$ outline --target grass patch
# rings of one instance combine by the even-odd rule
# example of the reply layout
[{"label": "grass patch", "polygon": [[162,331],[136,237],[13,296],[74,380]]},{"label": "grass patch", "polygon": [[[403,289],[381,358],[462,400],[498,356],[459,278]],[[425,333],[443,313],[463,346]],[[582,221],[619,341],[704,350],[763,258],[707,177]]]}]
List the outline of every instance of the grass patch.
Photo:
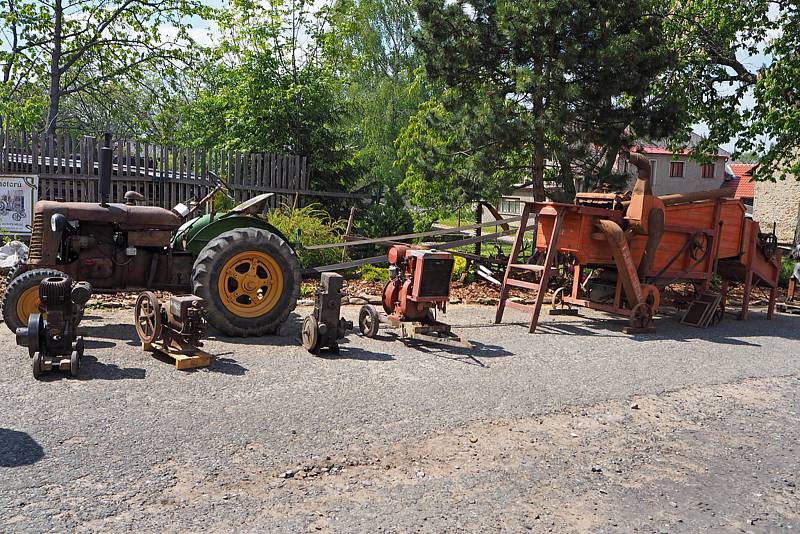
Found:
[{"label": "grass patch", "polygon": [[[438,218],[438,223],[444,225],[454,227],[471,225],[476,223],[475,214],[473,208],[462,208],[462,209],[445,215],[445,216]],[[460,214],[460,220],[458,219]]]}]

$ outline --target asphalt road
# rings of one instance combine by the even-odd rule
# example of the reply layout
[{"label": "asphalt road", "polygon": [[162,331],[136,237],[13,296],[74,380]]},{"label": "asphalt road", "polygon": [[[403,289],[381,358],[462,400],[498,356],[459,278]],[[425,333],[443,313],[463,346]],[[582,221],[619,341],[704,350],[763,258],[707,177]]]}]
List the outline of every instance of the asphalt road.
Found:
[{"label": "asphalt road", "polygon": [[[589,436],[585,443],[553,441],[550,448],[525,443],[492,442],[507,425],[562,428],[564,413],[591,418],[616,413],[617,436],[630,432],[653,445],[684,427],[644,426],[624,418],[639,397],[668,410],[675,409],[665,392],[698,391],[692,401],[682,399],[689,420],[707,417],[703,403],[713,402],[719,413],[731,413],[731,427],[719,426],[725,418],[711,417],[708,436],[695,436],[711,452],[733,429],[762,427],[774,437],[776,424],[787,434],[782,440],[759,442],[758,432],[743,447],[777,449],[762,460],[764,470],[773,461],[776,481],[786,469],[797,470],[800,357],[800,316],[779,316],[770,322],[758,311],[745,323],[728,318],[715,329],[699,330],[664,317],[654,335],[628,336],[621,333],[622,322],[601,316],[545,319],[539,334],[527,335],[524,315],[508,310],[506,325],[492,325],[493,307],[454,306],[446,319],[477,347],[469,352],[400,343],[389,330],[373,341],[353,334],[337,356],[312,357],[298,345],[298,315],[275,338],[210,339],[205,348],[218,356],[210,369],[178,372],[169,362],[140,351],[129,311],[94,310],[82,325],[89,340],[80,380],[55,376],[39,382],[32,379],[28,357],[4,326],[0,336],[0,481],[0,531],[132,530],[149,531],[199,530],[374,531],[522,530],[693,531],[700,527],[724,530],[799,527],[797,501],[767,507],[775,522],[738,516],[722,522],[699,523],[688,517],[657,524],[672,500],[619,509],[617,519],[590,512],[592,498],[582,485],[585,464],[563,479],[539,468],[544,459],[569,465],[589,449],[603,450],[603,435]],[[742,413],[721,401],[715,386],[762,378],[743,399],[763,399]],[[535,510],[543,495],[512,505],[543,482],[551,485],[559,506],[588,511],[571,516]],[[488,459],[483,468],[467,474],[454,458],[474,445],[472,435],[488,448],[477,457]],[[761,466],[736,454],[717,460],[734,471],[758,473]],[[658,478],[641,482],[629,498],[658,493]],[[619,440],[619,457],[634,457],[642,450]],[[693,462],[711,461],[693,446],[679,454],[700,454]],[[721,501],[736,515],[736,496]],[[345,307],[345,314],[354,320],[359,307]],[[690,476],[685,484],[712,484]],[[440,438],[450,445],[432,446]],[[482,491],[469,497],[468,487]]]}]

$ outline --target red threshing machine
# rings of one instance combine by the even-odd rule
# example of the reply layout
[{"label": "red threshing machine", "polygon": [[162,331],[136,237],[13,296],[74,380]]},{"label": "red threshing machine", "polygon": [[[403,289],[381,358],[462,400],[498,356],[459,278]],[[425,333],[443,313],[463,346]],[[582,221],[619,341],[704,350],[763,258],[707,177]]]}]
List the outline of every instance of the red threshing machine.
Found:
[{"label": "red threshing machine", "polygon": [[[774,233],[762,233],[758,224],[745,216],[746,211],[742,201],[724,197],[730,192],[722,190],[655,197],[652,192],[649,161],[640,154],[631,153],[629,161],[638,168],[638,175],[632,194],[586,193],[577,195],[575,204],[544,202],[525,203],[517,236],[506,269],[495,321],[501,322],[505,306],[518,308],[531,313],[530,332],[535,331],[546,291],[554,271],[571,273],[571,283],[557,290],[553,297],[553,308],[580,306],[630,317],[630,331],[650,330],[664,287],[678,281],[694,283],[699,308],[688,312],[684,322],[706,327],[722,318],[730,283],[743,283],[744,295],[740,319],[746,319],[752,287],[760,284],[770,290],[768,318],[772,318],[780,268],[780,253]],[[537,216],[536,248],[542,260],[536,264],[518,262],[530,216]],[[513,287],[537,291],[534,305],[526,305],[508,300],[508,291]],[[712,279],[717,274],[721,280],[719,292],[709,291]],[[518,276],[518,272],[535,272],[535,281]]]},{"label": "red threshing machine", "polygon": [[382,298],[384,314],[380,314],[370,305],[362,306],[359,315],[359,324],[362,334],[368,337],[376,337],[380,322],[400,329],[400,339],[413,339],[463,348],[473,348],[470,343],[462,340],[451,332],[451,327],[436,320],[435,313],[437,309],[445,312],[449,299],[450,281],[454,264],[453,255],[447,252],[425,249],[415,249],[401,245],[395,245],[389,249],[388,256],[390,279],[384,287]]}]

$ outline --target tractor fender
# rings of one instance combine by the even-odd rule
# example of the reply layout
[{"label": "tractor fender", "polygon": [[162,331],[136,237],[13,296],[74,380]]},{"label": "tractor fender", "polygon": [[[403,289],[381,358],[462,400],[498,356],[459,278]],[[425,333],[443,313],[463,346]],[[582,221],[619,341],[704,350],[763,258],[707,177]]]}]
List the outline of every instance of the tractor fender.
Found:
[{"label": "tractor fender", "polygon": [[266,230],[276,235],[285,241],[295,252],[291,242],[275,227],[262,219],[252,216],[229,213],[221,216],[214,216],[213,221],[211,215],[205,215],[187,222],[179,229],[172,241],[173,248],[181,249],[191,253],[196,256],[212,240],[222,234],[229,231],[242,228],[253,228]]}]

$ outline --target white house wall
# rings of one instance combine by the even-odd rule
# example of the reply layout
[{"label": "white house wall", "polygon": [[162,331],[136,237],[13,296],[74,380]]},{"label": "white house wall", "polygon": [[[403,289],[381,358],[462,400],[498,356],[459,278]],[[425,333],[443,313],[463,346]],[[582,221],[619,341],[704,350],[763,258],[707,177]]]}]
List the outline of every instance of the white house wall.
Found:
[{"label": "white house wall", "polygon": [[[664,154],[645,154],[648,159],[655,162],[655,178],[653,182],[653,191],[656,196],[671,194],[688,193],[719,189],[724,182],[725,172],[725,158],[717,158],[714,168],[714,176],[710,178],[702,178],[702,165],[684,156],[674,159],[672,155]],[[670,165],[673,161],[684,162],[684,177],[669,177]],[[632,177],[629,184],[631,188],[635,180],[636,168],[628,164],[628,171]]]}]

